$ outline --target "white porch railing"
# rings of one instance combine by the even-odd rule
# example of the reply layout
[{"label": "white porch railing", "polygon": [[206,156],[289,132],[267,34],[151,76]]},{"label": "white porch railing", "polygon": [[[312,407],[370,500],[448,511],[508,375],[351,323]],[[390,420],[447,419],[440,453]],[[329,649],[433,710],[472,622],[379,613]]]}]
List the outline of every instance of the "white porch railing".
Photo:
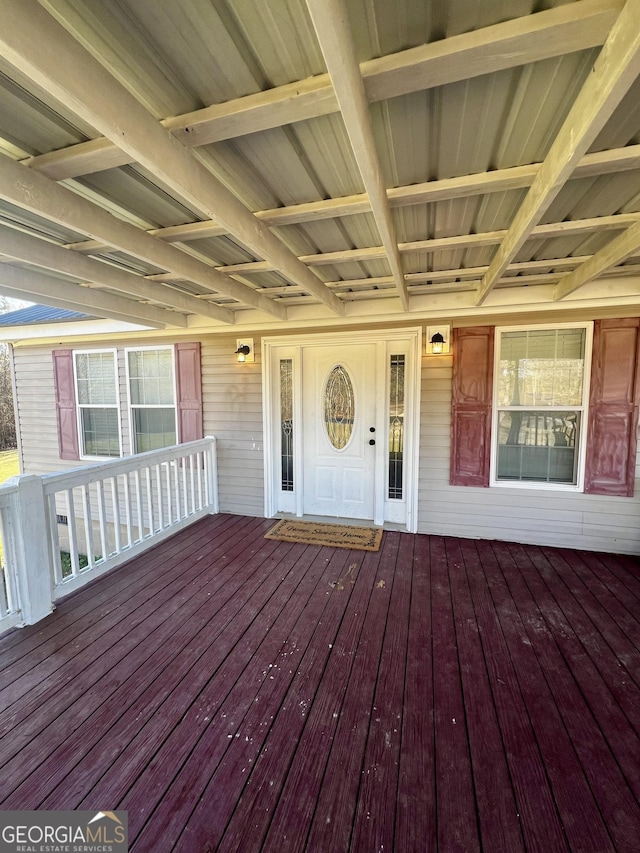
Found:
[{"label": "white porch railing", "polygon": [[22,623],[20,600],[17,584],[17,577],[14,568],[16,564],[15,552],[11,528],[8,524],[18,491],[17,486],[13,485],[0,486],[0,540],[2,544],[2,557],[0,561],[0,633],[14,626]]},{"label": "white porch railing", "polygon": [[209,438],[108,462],[93,464],[50,475],[25,475],[14,478],[0,488],[0,529],[5,550],[0,578],[0,632],[16,625],[32,624],[50,613],[56,600],[133,557],[204,516],[218,511],[215,438]]}]

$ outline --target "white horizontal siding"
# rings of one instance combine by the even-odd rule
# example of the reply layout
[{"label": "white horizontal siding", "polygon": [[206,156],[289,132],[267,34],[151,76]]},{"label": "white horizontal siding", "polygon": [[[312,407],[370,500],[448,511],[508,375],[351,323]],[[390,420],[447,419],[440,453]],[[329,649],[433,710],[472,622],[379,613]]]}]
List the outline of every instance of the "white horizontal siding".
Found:
[{"label": "white horizontal siding", "polygon": [[[418,531],[425,533],[496,539],[640,554],[640,455],[637,468],[636,498],[616,498],[523,488],[487,488],[453,487],[449,485],[452,361],[450,356],[423,358],[420,441]],[[217,436],[221,511],[262,516],[264,511],[264,466],[260,343],[256,335],[256,362],[239,366],[235,359],[236,337],[201,336],[204,433]],[[22,438],[22,467],[27,473],[46,473],[76,465],[59,460],[50,347],[27,347],[14,349],[18,392],[17,407]],[[121,392],[125,401],[123,356],[119,360]],[[128,452],[128,418],[123,402],[123,426]],[[131,340],[114,343],[120,352]]]},{"label": "white horizontal siding", "polygon": [[202,339],[202,376],[204,419],[204,433],[216,435],[217,442],[220,507],[221,511],[257,516],[264,515],[264,474],[261,361],[259,341],[255,340],[255,363],[238,364],[235,356],[236,338],[212,336]]},{"label": "white horizontal siding", "polygon": [[[640,553],[640,480],[636,479],[636,496],[632,498],[609,497],[529,488],[476,488],[449,485],[451,431],[452,357],[423,358],[421,414],[421,456],[420,461],[418,531],[424,533],[494,539],[628,553]],[[640,477],[640,462],[636,472]]]},{"label": "white horizontal siding", "polygon": [[[255,364],[237,365],[234,353],[236,346],[235,338],[209,336],[201,338],[204,433],[216,435],[217,441],[221,511],[261,516],[264,510],[261,370],[258,350]],[[26,473],[49,473],[77,466],[82,462],[59,460],[55,395],[51,346],[18,347],[14,350],[17,392],[16,402],[21,436],[22,470]],[[75,348],[117,348],[123,442],[123,453],[131,453],[124,353],[125,347],[154,343],[149,339],[135,341],[125,339],[105,345],[95,343],[79,345]],[[157,345],[166,345],[166,340],[159,341]]]},{"label": "white horizontal siding", "polygon": [[50,347],[14,348],[14,366],[16,381],[16,409],[18,422],[17,427],[21,436],[20,447],[20,470],[25,473],[50,473],[70,467],[70,463],[59,460],[53,367]]}]

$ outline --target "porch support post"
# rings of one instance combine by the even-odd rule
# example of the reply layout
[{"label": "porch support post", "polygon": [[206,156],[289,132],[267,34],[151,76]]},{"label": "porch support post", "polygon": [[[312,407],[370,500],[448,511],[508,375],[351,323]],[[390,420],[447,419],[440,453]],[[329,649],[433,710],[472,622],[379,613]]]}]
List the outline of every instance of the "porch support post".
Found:
[{"label": "porch support post", "polygon": [[217,467],[217,444],[215,436],[208,435],[206,438],[210,445],[206,452],[208,456],[208,463],[206,469],[208,481],[207,486],[209,501],[209,514],[217,514],[219,510],[218,476]]},{"label": "porch support post", "polygon": [[46,514],[44,488],[42,479],[35,475],[23,475],[13,479],[19,490],[15,498],[15,511],[12,515],[11,523],[14,535],[17,583],[22,619],[25,624],[34,624],[48,615],[53,611],[53,570],[49,540],[49,528]]}]

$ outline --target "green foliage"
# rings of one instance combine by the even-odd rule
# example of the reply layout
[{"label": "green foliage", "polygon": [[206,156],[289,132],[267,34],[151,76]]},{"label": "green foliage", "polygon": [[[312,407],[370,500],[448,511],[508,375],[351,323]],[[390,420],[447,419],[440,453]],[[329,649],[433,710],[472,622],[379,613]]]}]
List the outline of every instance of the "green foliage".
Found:
[{"label": "green foliage", "polygon": [[[62,550],[60,553],[62,572],[62,578],[69,577],[72,573],[71,553]],[[87,556],[83,554],[78,555],[80,570],[88,566],[88,560]]]}]

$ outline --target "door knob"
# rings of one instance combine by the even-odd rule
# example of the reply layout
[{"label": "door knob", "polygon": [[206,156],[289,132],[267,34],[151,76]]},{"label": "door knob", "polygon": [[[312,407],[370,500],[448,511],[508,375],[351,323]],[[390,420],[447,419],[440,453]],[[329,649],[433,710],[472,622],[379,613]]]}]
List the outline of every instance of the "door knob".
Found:
[{"label": "door knob", "polygon": [[369,445],[375,445],[375,438],[374,440],[373,438],[369,440]]}]

